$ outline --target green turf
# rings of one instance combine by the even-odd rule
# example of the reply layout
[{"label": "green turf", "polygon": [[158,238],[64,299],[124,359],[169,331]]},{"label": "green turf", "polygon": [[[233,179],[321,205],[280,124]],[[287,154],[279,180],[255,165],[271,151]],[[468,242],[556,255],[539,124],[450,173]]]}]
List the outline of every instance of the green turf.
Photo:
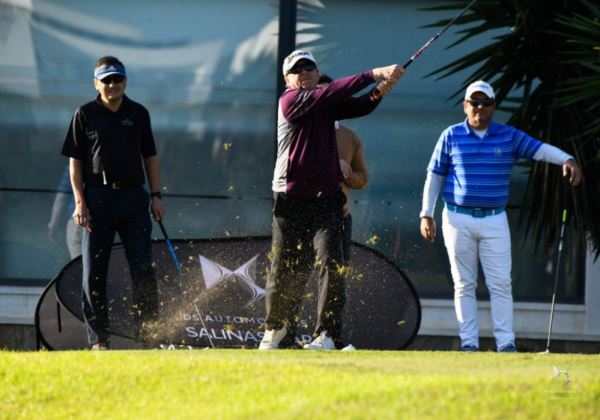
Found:
[{"label": "green turf", "polygon": [[0,419],[34,419],[56,418],[107,419],[251,418],[270,419],[305,418],[309,419],[462,418],[519,418],[594,419],[600,416],[600,357],[595,355],[466,353],[448,352],[319,352],[297,351],[215,350],[208,350],[76,352],[16,352],[0,351]]}]

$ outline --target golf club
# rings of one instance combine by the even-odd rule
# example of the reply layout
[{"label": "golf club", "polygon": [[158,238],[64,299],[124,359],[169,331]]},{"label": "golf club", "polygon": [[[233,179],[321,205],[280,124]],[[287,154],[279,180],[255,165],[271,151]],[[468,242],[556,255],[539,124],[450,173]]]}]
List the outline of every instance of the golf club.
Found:
[{"label": "golf club", "polygon": [[464,9],[445,26],[442,30],[437,33],[431,38],[418,50],[417,50],[403,66],[404,70],[418,57],[434,42],[460,17],[478,0],[472,0]]},{"label": "golf club", "polygon": [[[418,57],[434,42],[460,17],[478,0],[473,0],[456,16],[441,30],[432,37],[418,50],[417,50],[403,66],[404,70]],[[385,80],[379,82],[375,89],[375,98],[381,98],[381,91],[386,82]]]},{"label": "golf club", "polygon": [[157,220],[157,221],[165,239],[168,248],[172,258],[180,274],[182,273],[182,267],[176,255],[173,247],[169,238],[162,222],[162,220]]},{"label": "golf club", "polygon": [[206,330],[208,339],[211,346],[214,350],[215,347],[207,328],[202,316],[195,302],[193,304],[196,311],[202,324],[204,329]]},{"label": "golf club", "polygon": [[[172,258],[180,274],[183,274],[182,267],[175,253],[175,251],[168,236],[163,224],[161,220],[157,220],[164,237]],[[194,307],[199,317],[204,329],[208,331],[205,324],[201,314],[196,304],[194,302]],[[208,337],[211,347],[213,348],[215,347],[209,333]]]},{"label": "golf club", "polygon": [[554,284],[553,289],[549,322],[546,349],[543,353],[550,353],[550,345],[553,323],[557,288],[563,251],[566,224],[568,219],[568,201],[569,187],[567,182],[563,188],[562,202],[563,207],[561,225],[559,240],[558,245],[557,260],[555,268]]}]

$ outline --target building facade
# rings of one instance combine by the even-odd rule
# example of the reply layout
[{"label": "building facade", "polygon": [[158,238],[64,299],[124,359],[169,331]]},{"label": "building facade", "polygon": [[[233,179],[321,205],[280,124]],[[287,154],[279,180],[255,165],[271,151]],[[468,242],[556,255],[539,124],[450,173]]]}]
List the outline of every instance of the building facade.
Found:
[{"label": "building facade", "polygon": [[[282,89],[279,64],[282,43],[312,50],[318,60],[320,70],[335,78],[384,65],[402,63],[436,31],[422,26],[449,17],[442,13],[422,10],[438,2],[381,0],[366,2],[348,0],[268,1],[260,0],[123,2],[111,0],[100,3],[69,0],[0,0],[0,253],[0,325],[31,327],[36,302],[44,287],[72,257],[67,246],[68,192],[59,187],[68,161],[59,153],[72,114],[77,106],[94,98],[92,74],[95,61],[102,55],[116,55],[128,67],[128,95],[149,108],[161,163],[168,229],[172,238],[211,238],[270,234],[270,182],[273,166],[277,95]],[[450,273],[441,237],[433,246],[420,239],[418,217],[426,165],[441,130],[464,119],[461,105],[452,96],[469,73],[438,80],[425,75],[490,40],[486,37],[446,50],[459,36],[451,29],[415,62],[393,92],[372,116],[347,122],[363,138],[371,176],[368,188],[352,194],[355,240],[377,248],[408,274],[420,295],[423,308],[422,336],[456,336]],[[546,335],[554,278],[555,254],[532,249],[517,221],[528,167],[517,166],[514,173],[508,212],[513,232],[513,288],[516,302],[515,329],[518,338],[542,340]],[[560,276],[553,338],[565,340],[600,342],[600,308],[592,303],[600,299],[600,267],[581,249],[567,246]],[[492,337],[486,290],[482,281],[479,288],[482,336]]]}]

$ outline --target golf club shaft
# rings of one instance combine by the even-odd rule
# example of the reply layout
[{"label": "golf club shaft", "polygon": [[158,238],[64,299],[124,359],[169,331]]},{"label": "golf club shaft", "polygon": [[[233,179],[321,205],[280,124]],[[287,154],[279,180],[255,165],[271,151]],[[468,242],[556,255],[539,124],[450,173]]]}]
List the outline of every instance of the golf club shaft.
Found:
[{"label": "golf club shaft", "polygon": [[[173,247],[162,222],[162,220],[157,220],[157,221],[165,239],[167,246],[180,274],[182,273],[182,267],[176,255]],[[196,304],[194,302],[194,307],[197,313],[204,328],[208,331],[205,324],[201,314]],[[215,347],[209,333],[208,337],[211,347],[213,348]]]},{"label": "golf club shaft", "polygon": [[[461,16],[478,0],[472,0],[466,7],[445,26],[442,30],[437,33],[431,38],[418,50],[417,50],[403,66],[404,70],[431,45],[438,38]],[[382,88],[388,81],[383,80],[378,83],[374,90],[374,97],[379,100],[382,96],[381,92]]]},{"label": "golf club shaft", "polygon": [[162,222],[162,220],[157,220],[157,221],[165,239],[168,248],[172,258],[180,274],[181,272],[182,274],[182,268],[180,263],[175,253],[175,251],[168,236],[166,231]]},{"label": "golf club shaft", "polygon": [[567,222],[568,213],[567,209],[568,201],[568,186],[564,186],[563,207],[561,226],[557,255],[557,260],[555,270],[554,282],[552,299],[548,330],[546,351],[549,352],[552,331],[557,288],[559,275],[564,243],[565,229]]},{"label": "golf club shaft", "polygon": [[417,50],[403,66],[404,70],[418,57],[434,42],[460,17],[478,0],[472,0],[466,7],[445,26],[442,30],[437,33],[431,38],[418,50]]},{"label": "golf club shaft", "polygon": [[195,302],[193,304],[199,317],[204,329],[206,330],[208,339],[210,344],[213,349],[215,348],[214,344],[212,340],[209,332],[203,319],[202,315],[199,310],[198,307]]}]

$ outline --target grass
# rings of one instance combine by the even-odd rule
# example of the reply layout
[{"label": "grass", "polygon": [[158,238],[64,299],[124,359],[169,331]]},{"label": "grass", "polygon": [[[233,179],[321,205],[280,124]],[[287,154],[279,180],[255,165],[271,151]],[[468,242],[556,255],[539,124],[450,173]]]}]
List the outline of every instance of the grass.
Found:
[{"label": "grass", "polygon": [[593,419],[600,413],[600,357],[594,355],[542,354],[520,353],[516,354],[439,352],[389,352],[361,351],[346,353],[296,351],[212,350],[146,351],[0,352],[0,419],[62,419],[67,418],[110,419],[219,419],[240,418],[273,419],[308,418],[312,419],[481,418],[522,418]]}]

